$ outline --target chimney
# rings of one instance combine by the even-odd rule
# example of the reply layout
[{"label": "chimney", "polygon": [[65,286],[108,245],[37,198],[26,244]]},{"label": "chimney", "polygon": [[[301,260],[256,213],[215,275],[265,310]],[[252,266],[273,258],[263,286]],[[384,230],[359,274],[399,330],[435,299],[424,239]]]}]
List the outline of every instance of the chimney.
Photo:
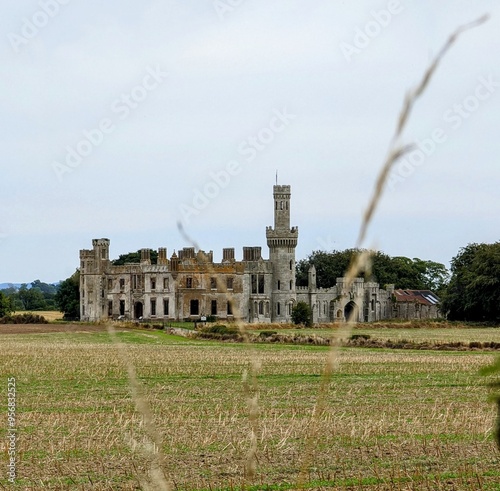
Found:
[{"label": "chimney", "polygon": [[141,249],[141,264],[151,264],[150,251],[150,249]]},{"label": "chimney", "polygon": [[234,261],[234,248],[224,248],[223,251],[223,261]]},{"label": "chimney", "polygon": [[165,248],[159,248],[158,251],[158,265],[166,265],[168,264],[167,255],[167,249]]}]

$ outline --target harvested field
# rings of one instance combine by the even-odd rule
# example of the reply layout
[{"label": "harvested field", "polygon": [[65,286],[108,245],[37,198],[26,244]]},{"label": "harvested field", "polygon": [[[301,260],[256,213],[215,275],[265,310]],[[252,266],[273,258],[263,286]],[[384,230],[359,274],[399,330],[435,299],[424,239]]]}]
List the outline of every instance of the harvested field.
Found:
[{"label": "harvested field", "polygon": [[[180,338],[155,331],[120,330],[117,335],[125,352],[121,352],[101,326],[83,326],[73,333],[69,325],[60,331],[42,334],[5,334],[1,339],[0,373],[6,389],[8,376],[17,378],[18,480],[13,489],[145,489],[158,455],[141,413],[136,410],[127,372],[127,363],[134,367],[152,415],[164,460],[162,466],[173,489],[274,489],[296,489],[300,478],[307,489],[496,489],[500,478],[499,455],[491,435],[496,410],[487,400],[486,380],[477,371],[495,358],[491,353],[431,352],[349,348],[341,350],[338,367],[327,386],[324,410],[314,413],[328,347],[225,344]],[[245,465],[250,447],[251,424],[247,397],[258,395],[256,476],[245,478]],[[254,364],[261,366],[255,382],[245,393],[242,376]],[[5,475],[0,475],[0,485],[10,486]]]},{"label": "harvested field", "polygon": [[32,334],[37,333],[41,334],[48,333],[61,333],[102,332],[106,332],[106,328],[104,326],[88,324],[89,325],[75,323],[73,324],[8,324],[0,325],[0,336],[3,334]]}]

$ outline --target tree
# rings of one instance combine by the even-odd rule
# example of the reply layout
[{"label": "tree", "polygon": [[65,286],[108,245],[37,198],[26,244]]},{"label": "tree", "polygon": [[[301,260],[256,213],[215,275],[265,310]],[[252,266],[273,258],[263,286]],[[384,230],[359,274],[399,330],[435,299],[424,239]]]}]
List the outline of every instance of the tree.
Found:
[{"label": "tree", "polygon": [[334,286],[336,282],[336,278],[344,276],[353,258],[357,251],[354,249],[348,249],[344,251],[334,251],[330,252],[318,251],[314,251],[305,259],[298,261],[296,268],[296,280],[298,286],[306,286],[308,283],[308,270],[311,265],[315,266],[316,272],[317,288],[328,288]]},{"label": "tree", "polygon": [[310,307],[307,303],[303,302],[297,302],[297,304],[293,307],[292,311],[292,315],[291,315],[293,323],[297,325],[302,324],[308,327],[312,326],[312,311]]},{"label": "tree", "polygon": [[428,260],[427,261],[413,258],[414,265],[418,272],[424,289],[431,290],[439,296],[443,295],[450,279],[450,273],[444,265],[440,263]]},{"label": "tree", "polygon": [[55,306],[54,297],[57,292],[58,288],[55,284],[49,284],[42,282],[38,279],[31,283],[31,289],[38,289],[42,294],[44,298],[45,302],[44,309],[49,310],[55,310]]},{"label": "tree", "polygon": [[[411,259],[404,256],[392,257],[380,251],[375,251],[372,255],[372,262],[371,271],[360,272],[360,277],[364,277],[366,281],[373,281],[378,283],[383,287],[388,284],[394,284],[396,288],[408,289],[429,290],[440,292],[447,283],[449,276],[446,267],[442,264],[436,262],[422,260],[418,258]],[[308,270],[313,263],[316,269],[317,287],[328,288],[336,285],[336,278],[344,276],[355,257],[363,251],[359,249],[348,249],[343,251],[326,252],[322,251],[315,251],[305,259],[297,262],[297,286],[304,286],[308,285]]]},{"label": "tree", "polygon": [[[141,250],[120,255],[118,259],[112,261],[112,265],[121,265],[133,263],[140,263],[141,259]],[[154,250],[151,250],[150,253],[151,264],[157,264],[158,252]]]},{"label": "tree", "polygon": [[30,311],[39,310],[43,310],[46,308],[46,304],[45,299],[43,294],[39,288],[28,288],[26,284],[22,284],[17,294],[18,299],[21,301],[24,310]]},{"label": "tree", "polygon": [[55,296],[55,304],[60,311],[64,313],[63,319],[74,320],[80,318],[80,293],[79,289],[80,279],[80,273],[77,269],[74,274],[61,283],[58,291]]},{"label": "tree", "polygon": [[11,299],[5,295],[1,290],[0,293],[0,318],[10,314],[13,311]]},{"label": "tree", "polygon": [[500,321],[500,242],[492,244],[469,244],[465,247],[460,249],[458,254],[451,261],[452,276],[443,299],[443,311],[447,313],[449,319],[454,320],[483,321]]}]

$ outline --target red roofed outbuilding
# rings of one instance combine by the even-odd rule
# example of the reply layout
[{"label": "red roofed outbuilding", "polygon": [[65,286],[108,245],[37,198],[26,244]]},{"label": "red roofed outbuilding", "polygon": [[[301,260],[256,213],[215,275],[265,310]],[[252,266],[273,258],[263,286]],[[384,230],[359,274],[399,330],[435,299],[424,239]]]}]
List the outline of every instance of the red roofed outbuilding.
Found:
[{"label": "red roofed outbuilding", "polygon": [[394,292],[393,317],[405,319],[423,319],[438,318],[442,317],[439,308],[440,300],[438,296],[429,290],[410,290],[396,289]]}]

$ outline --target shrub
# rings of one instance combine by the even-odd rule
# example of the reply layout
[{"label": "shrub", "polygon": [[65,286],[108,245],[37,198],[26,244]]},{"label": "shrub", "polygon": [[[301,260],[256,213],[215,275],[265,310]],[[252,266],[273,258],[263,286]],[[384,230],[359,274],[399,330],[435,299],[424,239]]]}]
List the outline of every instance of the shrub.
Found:
[{"label": "shrub", "polygon": [[238,334],[238,329],[235,327],[229,327],[225,325],[219,324],[216,325],[207,327],[201,331],[205,332],[224,335],[225,334]]},{"label": "shrub", "polygon": [[48,322],[43,316],[31,313],[25,313],[23,314],[11,315],[5,316],[0,319],[0,324],[47,324]]},{"label": "shrub", "polygon": [[277,334],[277,331],[263,331],[259,333],[259,337],[261,338],[265,338],[270,337]]},{"label": "shrub", "polygon": [[352,340],[366,340],[370,339],[371,336],[366,334],[352,334],[349,339]]},{"label": "shrub", "polygon": [[219,324],[219,325],[210,326],[206,326],[201,329],[198,334],[199,337],[206,338],[224,340],[241,340],[243,339],[239,331],[236,327],[227,327],[229,326]]},{"label": "shrub", "polygon": [[292,319],[293,323],[297,325],[302,324],[308,327],[312,326],[312,311],[310,307],[307,303],[303,302],[299,302],[293,307],[292,314]]}]

